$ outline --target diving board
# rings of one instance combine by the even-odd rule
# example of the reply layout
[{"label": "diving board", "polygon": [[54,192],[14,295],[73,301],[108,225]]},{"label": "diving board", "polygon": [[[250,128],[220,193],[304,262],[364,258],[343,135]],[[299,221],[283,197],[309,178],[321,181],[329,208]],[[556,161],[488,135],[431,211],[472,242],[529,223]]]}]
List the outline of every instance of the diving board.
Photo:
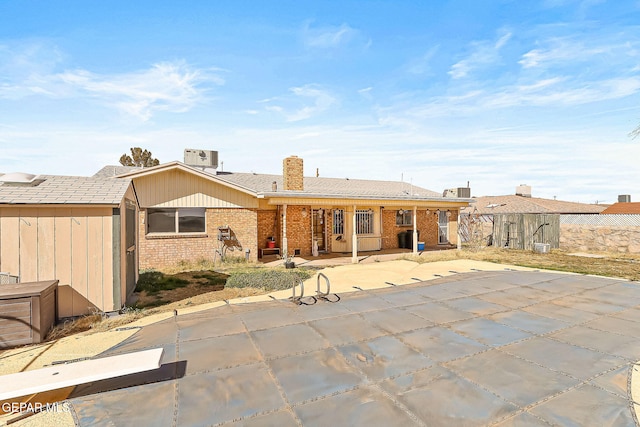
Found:
[{"label": "diving board", "polygon": [[34,370],[0,376],[0,401],[12,399],[33,394],[97,381],[156,369],[160,368],[163,348],[156,348],[131,353],[52,366]]}]

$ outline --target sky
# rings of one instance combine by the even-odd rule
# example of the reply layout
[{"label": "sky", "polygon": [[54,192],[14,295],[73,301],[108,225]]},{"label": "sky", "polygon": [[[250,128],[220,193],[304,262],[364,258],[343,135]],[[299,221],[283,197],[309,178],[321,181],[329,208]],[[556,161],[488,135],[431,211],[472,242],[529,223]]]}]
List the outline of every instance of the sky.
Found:
[{"label": "sky", "polygon": [[0,172],[89,176],[135,147],[148,148],[161,163],[180,160],[186,148],[217,150],[223,171],[281,174],[283,158],[294,154],[304,159],[305,175],[403,181],[438,192],[469,184],[472,196],[514,194],[517,185],[531,185],[533,196],[586,203],[615,203],[619,194],[631,194],[631,201],[640,201],[640,139],[629,135],[640,123],[640,0],[469,0],[437,1],[384,0],[260,1],[0,0]]}]

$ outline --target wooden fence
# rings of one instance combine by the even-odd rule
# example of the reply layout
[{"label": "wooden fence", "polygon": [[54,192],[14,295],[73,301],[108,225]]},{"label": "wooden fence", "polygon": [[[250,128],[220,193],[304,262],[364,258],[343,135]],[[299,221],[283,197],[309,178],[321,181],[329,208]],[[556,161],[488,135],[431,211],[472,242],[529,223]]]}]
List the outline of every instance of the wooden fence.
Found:
[{"label": "wooden fence", "polygon": [[493,229],[493,245],[499,247],[529,250],[533,250],[535,243],[542,243],[549,244],[551,248],[559,248],[560,234],[560,215],[556,214],[494,214],[493,218],[494,222]]}]

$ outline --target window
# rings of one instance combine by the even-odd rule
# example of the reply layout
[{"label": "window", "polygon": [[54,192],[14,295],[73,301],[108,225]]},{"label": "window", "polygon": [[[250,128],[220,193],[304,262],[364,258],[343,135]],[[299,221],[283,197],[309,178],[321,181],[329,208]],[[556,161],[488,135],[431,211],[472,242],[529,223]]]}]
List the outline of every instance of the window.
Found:
[{"label": "window", "polygon": [[369,210],[356,210],[356,234],[373,234],[373,212],[370,208]]},{"label": "window", "polygon": [[205,208],[161,208],[157,209],[153,209],[147,209],[147,233],[202,233],[206,231]]},{"label": "window", "polygon": [[413,212],[409,210],[399,210],[396,214],[396,225],[399,226],[409,226],[413,225],[412,218],[413,220]]},{"label": "window", "polygon": [[340,235],[344,234],[344,210],[342,209],[334,209],[333,212],[333,235]]}]

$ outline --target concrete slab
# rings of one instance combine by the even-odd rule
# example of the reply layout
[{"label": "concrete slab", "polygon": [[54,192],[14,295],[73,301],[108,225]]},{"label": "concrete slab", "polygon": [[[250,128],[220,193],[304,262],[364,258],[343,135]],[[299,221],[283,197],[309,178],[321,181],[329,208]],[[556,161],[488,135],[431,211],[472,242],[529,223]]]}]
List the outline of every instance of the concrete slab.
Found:
[{"label": "concrete slab", "polygon": [[464,273],[444,263],[427,268],[402,261],[390,267],[396,278],[410,277],[406,285],[395,287],[381,282],[383,263],[374,263],[368,285],[351,265],[344,267],[363,290],[354,290],[351,283],[339,280],[341,266],[329,272],[342,288],[340,302],[298,306],[282,300],[219,306],[206,311],[179,315],[142,328],[105,355],[160,345],[165,349],[165,364],[186,363],[184,374],[110,391],[89,389],[67,401],[80,426],[101,425],[179,426],[184,425],[488,425],[634,425],[631,408],[640,403],[640,381],[626,379],[640,376],[636,363],[640,356],[640,340],[638,336],[640,285],[612,279],[545,272],[498,270]]}]

